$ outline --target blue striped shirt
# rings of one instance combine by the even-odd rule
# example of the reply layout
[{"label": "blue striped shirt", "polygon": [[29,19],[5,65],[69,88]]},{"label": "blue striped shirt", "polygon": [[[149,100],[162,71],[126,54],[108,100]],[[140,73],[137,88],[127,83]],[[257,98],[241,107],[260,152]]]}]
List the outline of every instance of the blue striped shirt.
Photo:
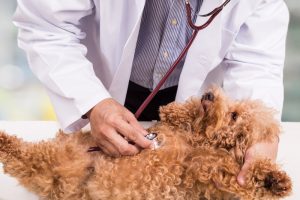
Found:
[{"label": "blue striped shirt", "polygon": [[[185,6],[185,1],[181,0],[146,0],[146,2],[142,18],[141,25],[136,47],[130,80],[143,87],[151,89],[154,89],[186,45],[192,34],[192,30],[188,24],[187,21]],[[184,63],[184,58],[175,69],[161,89],[162,89],[174,86],[178,84],[180,74]],[[191,0],[191,6],[193,13],[193,19],[195,22],[197,12],[198,12],[202,3],[202,0]]]}]

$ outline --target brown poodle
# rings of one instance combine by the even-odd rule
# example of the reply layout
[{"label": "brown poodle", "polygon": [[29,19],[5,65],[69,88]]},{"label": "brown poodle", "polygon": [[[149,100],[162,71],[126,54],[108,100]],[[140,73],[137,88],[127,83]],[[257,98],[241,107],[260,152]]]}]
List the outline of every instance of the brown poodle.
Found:
[{"label": "brown poodle", "polygon": [[221,90],[217,88],[211,88],[201,99],[192,99],[183,104],[173,103],[161,107],[160,112],[161,121],[149,128],[149,132],[157,133],[157,141],[160,147],[154,150],[146,149],[137,155],[114,158],[107,156],[100,151],[88,152],[89,147],[96,145],[89,133],[80,132],[68,135],[60,132],[55,139],[36,143],[30,143],[4,133],[0,132],[0,160],[4,165],[4,171],[12,176],[17,178],[21,184],[44,199],[96,200],[109,199],[157,199],[215,199],[219,200],[232,199],[279,199],[290,194],[292,186],[291,181],[285,172],[280,170],[278,166],[269,160],[263,159],[257,160],[252,166],[247,174],[245,187],[241,187],[237,182],[236,178],[242,166],[246,149],[255,143],[263,141],[270,141],[277,137],[280,131],[279,125],[273,117],[273,111],[257,101],[246,100],[240,101],[232,101],[225,97]]}]

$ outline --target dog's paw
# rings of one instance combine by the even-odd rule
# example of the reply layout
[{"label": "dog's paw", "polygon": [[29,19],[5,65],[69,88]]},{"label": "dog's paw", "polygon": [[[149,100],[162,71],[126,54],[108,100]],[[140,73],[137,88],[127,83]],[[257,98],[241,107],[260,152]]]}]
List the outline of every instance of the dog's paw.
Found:
[{"label": "dog's paw", "polygon": [[253,168],[252,181],[250,181],[254,184],[256,196],[263,197],[267,197],[271,199],[279,199],[287,196],[291,193],[292,189],[292,182],[290,178],[287,174],[287,173],[280,169],[279,170],[279,166],[267,159],[263,160],[259,160],[254,164],[252,170]]},{"label": "dog's paw", "polygon": [[291,180],[287,174],[283,171],[272,171],[267,174],[264,180],[264,186],[265,188],[276,196],[280,197],[284,197],[289,195],[292,189],[292,184]]}]

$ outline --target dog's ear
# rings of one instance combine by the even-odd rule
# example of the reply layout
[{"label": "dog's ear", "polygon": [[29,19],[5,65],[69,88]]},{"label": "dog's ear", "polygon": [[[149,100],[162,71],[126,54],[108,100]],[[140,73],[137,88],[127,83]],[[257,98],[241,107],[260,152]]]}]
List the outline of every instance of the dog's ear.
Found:
[{"label": "dog's ear", "polygon": [[159,113],[160,119],[162,122],[165,122],[173,124],[173,122],[178,123],[182,122],[186,118],[187,114],[183,104],[175,102],[173,102],[163,106],[162,105],[159,109]]},{"label": "dog's ear", "polygon": [[264,103],[258,100],[252,101],[254,100],[245,100],[240,103],[240,107],[245,110],[244,111],[243,118],[245,122],[242,126],[247,127],[247,129],[251,135],[251,140],[249,146],[253,143],[262,142],[269,142],[275,140],[273,139],[277,139],[281,131],[280,123],[279,122],[275,117],[276,111],[272,108],[267,107]]},{"label": "dog's ear", "polygon": [[169,124],[169,125],[181,128],[191,128],[192,125],[194,121],[198,118],[202,118],[203,116],[203,110],[201,104],[201,100],[197,98],[191,98],[185,103],[183,103],[173,102],[165,106],[161,106],[159,112],[160,110],[160,119],[161,121]]}]

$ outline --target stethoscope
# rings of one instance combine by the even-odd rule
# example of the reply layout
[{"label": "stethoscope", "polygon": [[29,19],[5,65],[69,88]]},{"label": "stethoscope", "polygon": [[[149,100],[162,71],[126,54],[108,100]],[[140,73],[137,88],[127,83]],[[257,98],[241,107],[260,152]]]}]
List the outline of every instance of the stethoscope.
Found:
[{"label": "stethoscope", "polygon": [[187,18],[189,26],[193,29],[193,33],[190,39],[187,44],[178,57],[171,66],[167,72],[158,84],[144,101],[138,109],[135,114],[135,116],[138,120],[138,118],[141,114],[143,111],[154,97],[170,75],[174,70],[178,64],[182,59],[190,48],[197,35],[199,31],[204,29],[211,24],[211,23],[215,18],[231,0],[227,0],[221,5],[210,12],[206,14],[198,16],[205,17],[209,17],[207,21],[201,25],[199,26],[195,25],[192,20],[191,9],[190,2],[189,0],[185,0],[185,3]]},{"label": "stethoscope", "polygon": [[[189,0],[185,0],[185,4],[187,17],[188,22],[190,27],[194,30],[192,35],[190,39],[187,44],[178,57],[171,66],[167,72],[164,76],[160,81],[156,87],[145,100],[138,109],[135,114],[135,117],[138,118],[143,111],[154,97],[170,75],[174,70],[178,64],[182,59],[185,55],[191,46],[197,35],[199,31],[205,29],[214,19],[230,1],[231,0],[226,0],[222,5],[216,8],[212,11],[204,15],[200,15],[198,16],[205,17],[209,17],[207,21],[201,25],[199,26],[195,25],[192,20],[190,1]],[[157,134],[155,133],[150,133],[144,137],[155,142],[153,143],[158,145],[156,146],[160,146],[159,145],[157,141],[156,142]],[[100,151],[101,149],[102,148],[95,146],[97,147],[89,147],[88,152]]]}]

